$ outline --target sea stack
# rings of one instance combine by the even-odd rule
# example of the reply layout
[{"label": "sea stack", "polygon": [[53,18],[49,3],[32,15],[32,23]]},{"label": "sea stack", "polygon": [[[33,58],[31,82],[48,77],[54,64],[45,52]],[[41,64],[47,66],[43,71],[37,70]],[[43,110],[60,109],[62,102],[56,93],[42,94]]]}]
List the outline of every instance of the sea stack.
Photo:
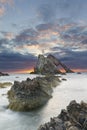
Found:
[{"label": "sea stack", "polygon": [[64,64],[62,62],[52,55],[48,55],[47,57],[42,56],[44,55],[39,55],[38,58],[36,65],[34,69],[34,73],[39,74],[62,74],[61,70],[59,68],[60,65],[61,69],[62,67],[65,72],[66,73],[72,73],[74,72],[70,69]]}]

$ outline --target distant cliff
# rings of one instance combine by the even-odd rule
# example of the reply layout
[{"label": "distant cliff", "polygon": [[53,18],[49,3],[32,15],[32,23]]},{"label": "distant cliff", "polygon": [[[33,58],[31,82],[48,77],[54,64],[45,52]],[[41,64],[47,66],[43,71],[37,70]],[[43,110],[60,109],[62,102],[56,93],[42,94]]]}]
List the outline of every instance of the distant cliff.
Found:
[{"label": "distant cliff", "polygon": [[70,69],[64,64],[62,62],[52,55],[48,55],[47,57],[42,56],[44,55],[39,55],[38,58],[38,60],[34,69],[34,73],[39,74],[58,74],[62,73],[60,69],[58,68],[59,66],[64,69],[65,72],[68,73],[72,73],[74,72]]}]

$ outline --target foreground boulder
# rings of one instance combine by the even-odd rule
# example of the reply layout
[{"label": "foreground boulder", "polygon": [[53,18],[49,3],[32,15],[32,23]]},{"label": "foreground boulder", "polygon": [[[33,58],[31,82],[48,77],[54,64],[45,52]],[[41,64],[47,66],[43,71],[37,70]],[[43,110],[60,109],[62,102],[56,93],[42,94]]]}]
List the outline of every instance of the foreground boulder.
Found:
[{"label": "foreground boulder", "polygon": [[38,58],[38,60],[34,69],[34,73],[39,74],[61,74],[62,73],[60,69],[59,68],[59,67],[63,67],[61,68],[64,69],[65,73],[72,73],[73,71],[69,69],[66,65],[60,62],[57,58],[52,55],[48,55],[47,57],[42,56],[44,55],[39,55]]},{"label": "foreground boulder", "polygon": [[25,81],[20,82],[16,81],[15,80],[14,84],[11,89],[8,93],[9,104],[8,108],[9,108],[16,111],[28,111],[34,109],[43,105],[48,101],[48,99],[52,97],[52,91],[53,89],[51,88],[59,84],[60,81],[58,77],[56,76],[48,76],[46,77],[37,77],[31,80],[32,79],[27,78],[27,80]]},{"label": "foreground boulder", "polygon": [[67,106],[67,110],[62,110],[60,114],[58,115],[60,116],[55,117],[50,119],[50,122],[46,123],[43,125],[42,124],[38,130],[87,130],[87,104],[83,102],[80,103],[80,104],[75,101],[71,101],[71,103]]},{"label": "foreground boulder", "polygon": [[0,72],[0,76],[9,76],[9,74]]}]

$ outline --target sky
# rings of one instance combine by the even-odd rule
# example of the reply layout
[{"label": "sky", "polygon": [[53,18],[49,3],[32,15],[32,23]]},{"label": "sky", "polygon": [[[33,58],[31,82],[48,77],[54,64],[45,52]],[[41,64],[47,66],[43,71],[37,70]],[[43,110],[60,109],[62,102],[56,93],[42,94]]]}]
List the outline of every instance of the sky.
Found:
[{"label": "sky", "polygon": [[52,54],[64,63],[69,67],[77,71],[87,71],[87,0],[0,0],[0,71],[3,72],[28,72],[32,70],[32,69],[35,65],[39,54],[43,54],[45,56],[49,55],[47,54]]}]

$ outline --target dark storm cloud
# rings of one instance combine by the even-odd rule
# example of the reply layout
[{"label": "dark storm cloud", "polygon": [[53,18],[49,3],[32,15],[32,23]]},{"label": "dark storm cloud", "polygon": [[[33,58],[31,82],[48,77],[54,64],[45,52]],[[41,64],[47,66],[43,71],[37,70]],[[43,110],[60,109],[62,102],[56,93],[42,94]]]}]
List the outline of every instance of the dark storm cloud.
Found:
[{"label": "dark storm cloud", "polygon": [[78,69],[79,68],[83,69],[87,69],[87,51],[79,52],[70,51],[70,52],[67,51],[65,56],[62,58],[61,59],[61,60],[72,68],[77,68]]},{"label": "dark storm cloud", "polygon": [[84,40],[80,42],[83,44],[84,46],[84,44],[87,45],[87,39]]},{"label": "dark storm cloud", "polygon": [[2,52],[4,53],[0,53],[0,71],[9,71],[14,70],[12,71],[16,70],[15,71],[19,69],[30,68],[34,66],[36,60],[36,56],[35,58],[34,56],[30,54],[24,55],[18,53],[14,53]]},{"label": "dark storm cloud", "polygon": [[51,53],[61,61],[71,68],[78,69],[87,69],[87,51],[73,51],[70,49],[59,47],[56,47],[52,48],[53,53]]}]

